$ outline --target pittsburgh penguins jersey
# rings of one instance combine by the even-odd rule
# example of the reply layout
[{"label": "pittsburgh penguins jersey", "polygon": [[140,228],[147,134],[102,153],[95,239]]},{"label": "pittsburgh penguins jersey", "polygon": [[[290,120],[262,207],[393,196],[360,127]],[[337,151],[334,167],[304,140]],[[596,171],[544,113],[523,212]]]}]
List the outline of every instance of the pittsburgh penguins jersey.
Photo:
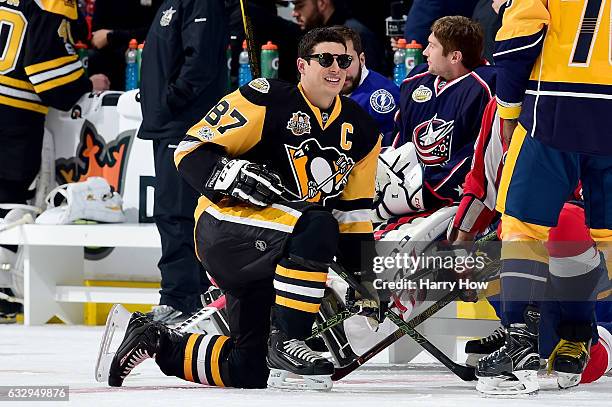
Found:
[{"label": "pittsburgh penguins jersey", "polygon": [[612,116],[610,110],[612,95],[612,28],[611,23],[612,3],[605,0],[515,0],[508,2],[504,12],[502,26],[496,37],[496,50],[494,58],[498,70],[497,95],[500,115],[504,118],[517,118],[530,135],[551,146],[561,150],[597,154],[612,154],[609,130],[612,126]]},{"label": "pittsburgh penguins jersey", "polygon": [[[370,211],[375,191],[375,176],[381,139],[375,123],[355,102],[348,98],[337,96],[330,111],[322,111],[309,102],[301,87],[283,81],[258,78],[225,97],[198,123],[189,130],[186,137],[179,145],[175,153],[175,161],[180,171],[182,161],[188,161],[201,146],[211,144],[221,147],[228,156],[237,157],[268,166],[280,175],[290,200],[318,203],[331,209],[340,226],[340,232],[346,234],[372,234]],[[210,205],[210,201],[201,198],[197,210],[204,210],[203,205]],[[197,175],[207,178],[209,174]]]},{"label": "pittsburgh penguins jersey", "polygon": [[399,108],[399,100],[400,98],[399,89],[394,82],[374,71],[369,70],[364,66],[362,70],[362,77],[359,86],[351,93],[350,98],[354,100],[375,119],[381,132],[384,134],[383,145],[391,145],[395,114]]},{"label": "pittsburgh penguins jersey", "polygon": [[403,82],[400,89],[400,112],[397,118],[398,133],[393,144],[399,146],[409,142],[414,143],[418,158],[424,169],[423,178],[425,208],[436,207],[441,201],[447,204],[458,201],[462,193],[461,186],[469,169],[475,142],[479,133],[481,119],[486,106],[493,97],[492,90],[495,83],[495,69],[490,66],[481,66],[463,76],[448,82],[437,76],[427,72],[427,63],[414,68]]},{"label": "pittsburgh penguins jersey", "polygon": [[71,44],[69,20],[77,17],[76,0],[1,0],[0,5],[0,126],[16,125],[23,126],[33,123],[42,123],[50,105],[65,111],[85,93],[91,90],[91,83],[85,76],[83,67]]}]

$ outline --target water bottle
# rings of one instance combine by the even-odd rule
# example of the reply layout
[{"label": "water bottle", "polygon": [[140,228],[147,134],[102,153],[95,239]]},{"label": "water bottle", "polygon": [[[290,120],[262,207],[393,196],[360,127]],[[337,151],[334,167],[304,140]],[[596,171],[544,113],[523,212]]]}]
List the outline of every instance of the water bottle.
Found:
[{"label": "water bottle", "polygon": [[238,78],[239,86],[242,86],[248,83],[252,80],[252,76],[249,63],[249,56],[248,54],[246,41],[247,40],[243,41],[242,50],[239,56],[239,71]]},{"label": "water bottle", "polygon": [[267,78],[278,78],[279,58],[278,47],[269,40],[265,45],[262,46],[261,57],[261,67],[262,77]]},{"label": "water bottle", "polygon": [[78,41],[75,45],[76,51],[78,56],[82,63],[83,67],[85,71],[85,76],[87,76],[88,60],[88,46],[80,41]]},{"label": "water bottle", "polygon": [[137,48],[138,44],[136,39],[132,39],[129,43],[129,47],[125,54],[126,62],[125,91],[136,89],[138,86],[138,76],[137,53]]},{"label": "water bottle", "polygon": [[406,65],[406,72],[409,73],[417,65],[421,64],[423,61],[423,57],[422,53],[423,49],[422,45],[418,43],[413,39],[408,45],[407,43],[405,53],[406,53],[406,57],[405,61]]},{"label": "water bottle", "polygon": [[406,43],[405,39],[399,39],[397,43],[397,50],[395,51],[393,61],[394,59],[394,83],[399,87],[407,75],[406,62]]},{"label": "water bottle", "polygon": [[139,43],[137,50],[137,74],[138,72],[137,79],[137,85],[140,89],[141,77],[142,54],[144,47],[144,42],[140,44]]}]

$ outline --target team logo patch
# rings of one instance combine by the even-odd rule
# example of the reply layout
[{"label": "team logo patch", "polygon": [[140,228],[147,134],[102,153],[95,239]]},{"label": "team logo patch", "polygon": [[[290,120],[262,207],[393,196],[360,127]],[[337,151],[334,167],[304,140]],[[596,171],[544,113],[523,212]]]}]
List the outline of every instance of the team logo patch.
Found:
[{"label": "team logo patch", "polygon": [[412,99],[416,102],[419,103],[423,103],[429,101],[432,97],[432,93],[433,93],[430,89],[423,85],[420,85],[417,89],[413,91],[412,95]]},{"label": "team logo patch", "polygon": [[298,193],[293,193],[297,199],[303,201],[324,203],[327,198],[339,195],[348,181],[348,177],[355,164],[353,160],[333,147],[322,147],[316,139],[311,138],[304,141],[297,147],[285,144],[286,152],[291,165]]},{"label": "team logo patch", "polygon": [[263,252],[265,251],[267,247],[267,243],[265,241],[261,240],[256,240],[255,243],[255,248],[260,251]]},{"label": "team logo patch", "polygon": [[248,83],[248,86],[257,91],[261,93],[267,94],[270,88],[270,85],[266,78],[258,78],[253,80]]},{"label": "team logo patch", "polygon": [[299,136],[305,134],[310,134],[311,127],[310,122],[310,118],[308,114],[307,114],[300,111],[293,113],[291,118],[288,122],[286,128],[292,132],[295,136]]},{"label": "team logo patch", "polygon": [[170,8],[162,12],[162,16],[160,20],[160,25],[163,27],[168,26],[170,23],[174,13],[177,11],[170,7]]},{"label": "team logo patch", "polygon": [[197,131],[197,136],[201,137],[204,140],[209,141],[213,139],[214,135],[214,133],[212,129],[206,126],[204,126]]},{"label": "team logo patch", "polygon": [[422,163],[427,166],[442,165],[449,161],[451,152],[452,134],[454,126],[454,120],[448,121],[437,118],[437,113],[433,118],[416,126],[413,132],[413,141],[418,155]]},{"label": "team logo patch", "polygon": [[394,110],[396,106],[395,101],[391,93],[385,89],[377,89],[370,97],[370,105],[374,111],[381,114],[385,114],[390,112]]}]

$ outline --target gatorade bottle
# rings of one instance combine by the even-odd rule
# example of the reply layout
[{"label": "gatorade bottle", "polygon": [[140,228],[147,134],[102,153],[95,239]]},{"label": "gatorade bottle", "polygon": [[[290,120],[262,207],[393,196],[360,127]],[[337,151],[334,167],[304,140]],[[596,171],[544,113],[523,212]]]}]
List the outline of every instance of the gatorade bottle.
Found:
[{"label": "gatorade bottle", "polygon": [[138,88],[140,87],[141,79],[141,72],[142,58],[142,54],[144,47],[144,42],[140,44],[139,43],[137,50],[137,63],[138,81],[137,79]]},{"label": "gatorade bottle", "polygon": [[128,49],[125,54],[126,62],[125,89],[126,91],[136,89],[138,86],[138,76],[137,53],[137,48],[138,44],[136,39],[130,40]]},{"label": "gatorade bottle", "polygon": [[405,79],[407,74],[406,65],[406,42],[403,38],[398,40],[397,45],[397,49],[394,54],[394,83],[399,87],[404,79]]},{"label": "gatorade bottle", "polygon": [[88,61],[88,46],[80,41],[78,41],[75,45],[75,47],[77,51],[78,56],[82,63],[85,71],[85,75],[87,76]]},{"label": "gatorade bottle", "polygon": [[278,51],[278,47],[269,40],[265,45],[262,46],[261,57],[261,67],[262,77],[267,78],[271,78],[275,79],[278,78],[279,58]]},{"label": "gatorade bottle", "polygon": [[239,56],[239,68],[238,81],[239,86],[242,86],[248,83],[252,80],[252,76],[249,63],[249,56],[248,54],[246,41],[247,40],[243,41],[242,50]]},{"label": "gatorade bottle", "polygon": [[421,64],[423,61],[423,57],[422,53],[423,49],[422,45],[418,43],[414,40],[412,40],[411,43],[407,44],[405,54],[406,52],[406,57],[405,61],[406,67],[406,72],[407,74],[417,65]]}]

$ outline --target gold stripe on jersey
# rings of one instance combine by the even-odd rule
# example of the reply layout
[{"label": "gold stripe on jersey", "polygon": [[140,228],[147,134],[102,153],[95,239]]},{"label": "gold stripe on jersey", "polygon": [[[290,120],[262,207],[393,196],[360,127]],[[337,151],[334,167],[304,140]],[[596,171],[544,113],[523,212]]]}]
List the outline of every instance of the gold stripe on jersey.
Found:
[{"label": "gold stripe on jersey", "polygon": [[76,61],[79,57],[76,55],[70,55],[31,65],[24,68],[25,71],[28,76],[31,76],[35,74],[54,69],[72,62]]},{"label": "gold stripe on jersey", "polygon": [[339,224],[339,229],[340,233],[373,233],[373,226],[371,220],[366,222],[353,222],[349,223]]},{"label": "gold stripe on jersey", "polygon": [[0,84],[10,86],[15,88],[20,89],[31,91],[35,91],[33,86],[30,82],[16,79],[4,76],[0,76]]},{"label": "gold stripe on jersey", "polygon": [[[187,131],[188,135],[196,138],[206,143],[211,143],[223,146],[230,157],[240,156],[248,151],[261,140],[266,112],[266,107],[257,105],[247,100],[238,89],[225,97],[207,113],[203,119]],[[179,164],[181,159],[189,153],[184,153],[175,158],[175,164]],[[239,125],[238,117],[246,119],[246,123]]]},{"label": "gold stripe on jersey", "polygon": [[194,347],[197,340],[200,334],[190,334],[186,346],[184,356],[184,362],[183,366],[185,379],[189,381],[194,381],[193,372],[193,361]]},{"label": "gold stripe on jersey", "polygon": [[496,210],[503,214],[505,211],[505,204],[509,186],[519,154],[526,136],[526,129],[519,123],[513,133],[510,145],[507,154],[498,190],[496,205]]},{"label": "gold stripe on jersey", "polygon": [[[370,152],[354,166],[349,176],[347,184],[340,197],[340,200],[347,201],[366,198],[373,199],[375,194],[375,181],[378,162],[378,158],[381,148],[382,136],[379,135],[378,141]],[[359,135],[355,135],[357,138]]]},{"label": "gold stripe on jersey", "polygon": [[83,68],[81,68],[76,71],[68,75],[42,83],[42,84],[34,86],[36,92],[41,93],[77,80],[85,73]]},{"label": "gold stripe on jersey", "polygon": [[327,280],[327,272],[314,272],[291,269],[286,268],[280,265],[277,265],[276,270],[276,274],[285,277],[297,280],[300,280],[325,283]]},{"label": "gold stripe on jersey", "polygon": [[302,96],[315,116],[319,124],[320,128],[324,130],[328,127],[337,119],[341,112],[342,108],[341,98],[338,96],[335,97],[334,102],[334,107],[325,125],[324,126],[320,109],[312,104],[309,100],[304,93],[301,83],[299,83],[298,88]]},{"label": "gold stripe on jersey", "polygon": [[58,14],[66,17],[73,20],[77,20],[77,15],[76,0],[35,0],[36,4],[38,4],[40,8],[51,13]]},{"label": "gold stripe on jersey", "polygon": [[48,107],[42,105],[37,103],[29,102],[1,95],[0,96],[0,104],[11,106],[16,108],[28,110],[44,114],[48,114]]},{"label": "gold stripe on jersey", "polygon": [[[550,22],[550,14],[546,6],[549,0],[527,0],[515,1],[505,10],[503,17],[503,22],[502,26],[498,31],[496,35],[496,41],[502,41],[518,37],[530,36],[539,32]],[[507,23],[507,21],[512,21],[512,24]]]},{"label": "gold stripe on jersey", "polygon": [[332,213],[335,219],[338,221],[340,233],[373,233],[373,228],[371,218],[370,209],[361,209],[349,211],[342,211],[334,209]]}]

